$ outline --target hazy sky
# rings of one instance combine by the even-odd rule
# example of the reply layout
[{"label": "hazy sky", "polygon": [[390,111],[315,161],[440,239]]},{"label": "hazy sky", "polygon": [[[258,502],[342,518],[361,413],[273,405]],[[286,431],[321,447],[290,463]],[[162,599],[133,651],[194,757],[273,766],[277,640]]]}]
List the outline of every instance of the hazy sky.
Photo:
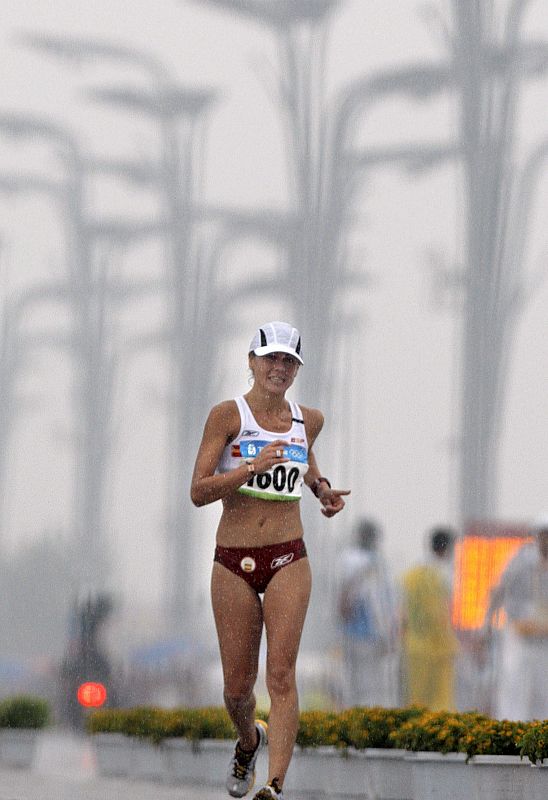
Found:
[{"label": "hazy sky", "polygon": [[[429,266],[435,261],[457,266],[462,260],[462,187],[457,169],[446,168],[415,179],[394,169],[375,171],[364,187],[351,240],[351,256],[370,278],[367,289],[352,301],[364,322],[347,364],[325,364],[347,384],[346,407],[339,412],[353,420],[336,460],[318,444],[319,463],[336,484],[353,488],[347,514],[333,521],[329,534],[342,543],[358,515],[372,514],[384,525],[386,552],[399,570],[421,555],[424,532],[436,522],[456,523],[459,341],[458,302],[440,304]],[[71,70],[17,44],[17,33],[27,31],[99,37],[151,52],[185,85],[215,88],[219,92],[206,143],[205,198],[209,203],[247,208],[284,208],[288,203],[279,112],[267,95],[277,57],[273,39],[264,29],[196,2],[97,0],[92,4],[74,0],[3,0],[0,109],[46,114],[73,128],[87,153],[110,156],[152,154],[157,145],[153,129],[141,119],[130,119],[85,101],[84,88],[147,81],[138,70],[105,64]],[[110,494],[110,524],[120,563],[120,585],[151,599],[158,595],[162,561],[164,438],[163,396],[166,371],[154,356],[124,357],[116,406],[119,431]],[[8,537],[12,546],[45,528],[69,526],[71,447],[67,398],[71,373],[62,358],[41,354],[21,387],[36,398],[20,420],[12,445]],[[545,398],[548,382],[547,281],[538,284],[524,308],[513,349],[501,455],[500,518],[522,522],[548,510],[548,423]],[[440,0],[348,0],[333,18],[326,68],[328,98],[351,78],[399,64],[446,57],[443,24],[449,4]],[[42,197],[0,198],[3,288],[10,295],[36,279],[61,274],[64,267],[55,213]],[[449,140],[457,122],[456,109],[448,99],[415,105],[394,99],[376,107],[360,124],[359,143],[402,143]],[[228,364],[222,398],[246,391],[246,346],[257,325],[284,310],[265,303],[251,307],[238,322],[239,336],[229,344],[222,343]],[[519,160],[547,136],[547,80],[533,82],[524,93],[518,140]],[[45,146],[26,146],[0,138],[0,170],[37,171],[53,177],[60,170]],[[548,178],[546,169],[534,207],[526,270],[538,276],[547,258],[545,224]],[[150,200],[104,184],[90,193],[89,208],[102,213],[129,213],[146,208]],[[118,319],[112,334],[123,342],[158,319],[159,305],[134,305]],[[227,256],[227,274],[273,269],[272,254],[246,244]],[[125,256],[116,267],[127,274],[158,275],[160,249],[149,244]],[[543,0],[531,1],[524,30],[534,38],[548,38],[548,8]],[[201,511],[204,560],[212,551],[217,508]],[[52,314],[27,321],[38,329],[67,323]],[[313,342],[304,342],[309,359],[317,357]],[[333,474],[333,462],[340,465],[341,474]]]}]

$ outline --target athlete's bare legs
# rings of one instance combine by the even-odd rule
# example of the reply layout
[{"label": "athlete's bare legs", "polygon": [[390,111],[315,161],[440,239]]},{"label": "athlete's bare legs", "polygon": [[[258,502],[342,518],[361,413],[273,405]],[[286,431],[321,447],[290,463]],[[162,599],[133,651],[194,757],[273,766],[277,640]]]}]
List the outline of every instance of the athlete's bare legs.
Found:
[{"label": "athlete's bare legs", "polygon": [[282,785],[291,759],[299,724],[299,707],[295,673],[297,656],[311,590],[311,574],[308,559],[304,558],[281,569],[271,580],[264,595],[263,612],[267,636],[267,656],[266,681],[271,701],[269,717],[269,781],[276,777]]},{"label": "athlete's bare legs", "polygon": [[225,704],[237,732],[241,748],[246,751],[251,751],[257,746],[257,732],[255,726],[255,701],[254,688],[257,676],[260,643],[263,623],[263,613],[260,599],[254,590],[242,579],[218,563],[214,563],[211,584],[212,604],[219,642],[224,681],[224,694]]},{"label": "athlete's bare legs", "polygon": [[269,781],[276,777],[282,785],[290,762],[298,729],[299,709],[296,681],[296,661],[311,590],[311,575],[308,559],[304,558],[281,569],[271,580],[264,595],[263,605],[257,594],[245,581],[218,563],[213,564],[212,583],[212,602],[219,642],[224,679],[225,704],[239,736],[240,746],[245,750],[253,750],[257,744],[257,733],[255,727],[255,703],[254,688],[257,676],[260,641],[264,617],[267,636],[267,657],[266,680],[271,702],[269,717]]}]

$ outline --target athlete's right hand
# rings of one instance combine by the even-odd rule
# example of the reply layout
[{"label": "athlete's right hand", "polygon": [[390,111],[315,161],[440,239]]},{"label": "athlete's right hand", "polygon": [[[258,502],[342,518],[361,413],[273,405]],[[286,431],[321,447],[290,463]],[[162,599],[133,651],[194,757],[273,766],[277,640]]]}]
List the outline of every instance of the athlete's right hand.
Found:
[{"label": "athlete's right hand", "polygon": [[256,457],[250,462],[253,466],[256,474],[261,474],[266,472],[274,466],[278,464],[286,463],[290,460],[284,456],[284,448],[290,444],[284,440],[276,440],[264,447]]}]

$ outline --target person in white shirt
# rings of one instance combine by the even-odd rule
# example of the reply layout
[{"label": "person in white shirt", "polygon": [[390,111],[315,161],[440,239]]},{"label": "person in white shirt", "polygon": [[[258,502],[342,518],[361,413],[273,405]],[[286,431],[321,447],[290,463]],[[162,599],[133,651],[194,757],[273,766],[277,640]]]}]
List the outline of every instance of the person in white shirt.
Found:
[{"label": "person in white shirt", "polygon": [[546,677],[548,673],[548,514],[532,526],[531,533],[537,541],[524,545],[508,564],[497,585],[492,592],[483,634],[488,634],[495,612],[503,608],[506,614],[506,623],[500,635],[500,646],[498,650],[498,680],[495,690],[495,716],[500,719],[527,720],[548,718],[548,692],[546,688]]},{"label": "person in white shirt", "polygon": [[354,544],[343,551],[340,564],[340,585],[338,597],[338,611],[342,640],[344,670],[342,698],[344,707],[381,705],[386,707],[395,706],[398,701],[398,642],[399,634],[398,611],[395,586],[384,558],[379,550],[380,528],[373,520],[363,519],[358,522]]}]

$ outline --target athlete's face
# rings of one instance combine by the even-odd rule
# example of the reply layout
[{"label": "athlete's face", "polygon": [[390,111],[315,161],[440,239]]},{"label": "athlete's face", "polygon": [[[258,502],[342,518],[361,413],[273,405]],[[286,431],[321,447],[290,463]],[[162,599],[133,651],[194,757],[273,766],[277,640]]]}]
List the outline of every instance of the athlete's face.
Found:
[{"label": "athlete's face", "polygon": [[249,366],[253,373],[255,381],[263,388],[272,393],[283,394],[292,384],[297,374],[299,366],[299,361],[289,354],[280,352],[276,352],[262,356],[257,356],[254,354],[250,354],[249,361]]}]

